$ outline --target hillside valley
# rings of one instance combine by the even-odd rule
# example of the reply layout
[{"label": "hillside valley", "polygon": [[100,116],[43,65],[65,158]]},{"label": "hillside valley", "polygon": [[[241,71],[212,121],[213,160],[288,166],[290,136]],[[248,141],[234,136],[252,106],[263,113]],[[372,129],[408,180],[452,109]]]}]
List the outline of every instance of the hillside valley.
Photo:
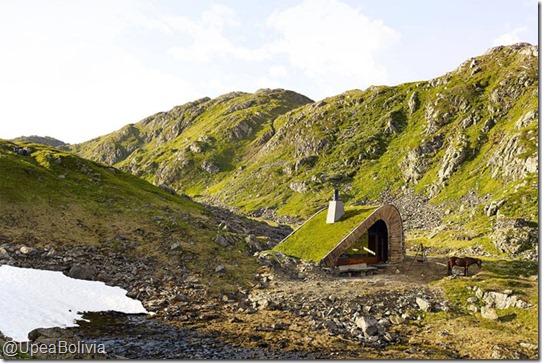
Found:
[{"label": "hillside valley", "polygon": [[[51,137],[32,136],[0,141],[0,265],[60,271],[73,278],[99,281],[126,289],[128,297],[140,300],[153,315],[131,316],[108,312],[86,314],[79,328],[38,330],[31,335],[33,343],[63,339],[106,342],[107,356],[80,356],[76,358],[376,359],[538,359],[538,47],[523,43],[489,49],[485,54],[470,58],[445,75],[431,80],[354,90],[316,101],[288,89],[262,89],[253,93],[232,92],[213,99],[202,98],[150,116],[111,133],[73,146]],[[401,261],[380,264],[373,275],[343,274],[340,270],[286,255],[272,248],[315,213],[326,207],[336,188],[348,209],[394,203],[403,219],[405,251]],[[479,256],[484,264],[470,268],[467,277],[460,267],[447,274],[448,255]],[[423,243],[429,256],[421,261],[415,251]],[[0,319],[0,346],[10,340],[2,334]]]},{"label": "hillside valley", "polygon": [[469,59],[447,74],[429,81],[414,82],[391,87],[375,86],[362,91],[354,90],[316,102],[288,90],[261,90],[253,94],[234,92],[212,100],[205,98],[152,116],[107,135],[70,147],[72,151],[92,160],[104,162],[139,176],[156,185],[166,185],[199,201],[223,207],[251,217],[296,225],[326,205],[334,188],[338,188],[345,203],[353,205],[395,203],[401,211],[410,245],[422,243],[444,252],[471,247],[489,254],[517,255],[537,247],[538,202],[538,47],[522,43],[513,46],[492,48],[483,55]]}]

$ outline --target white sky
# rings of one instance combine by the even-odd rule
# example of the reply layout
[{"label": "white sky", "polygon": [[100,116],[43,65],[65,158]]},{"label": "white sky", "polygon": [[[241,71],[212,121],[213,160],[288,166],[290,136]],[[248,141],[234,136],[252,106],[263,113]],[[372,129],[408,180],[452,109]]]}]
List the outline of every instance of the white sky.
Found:
[{"label": "white sky", "polygon": [[490,47],[523,41],[538,45],[538,2],[532,0],[216,0],[0,0],[0,139],[27,135],[51,136],[70,143],[77,143],[105,134],[150,115],[205,96],[214,97],[232,91],[253,92],[260,88],[282,88],[294,90],[316,100],[335,95],[350,89],[364,89],[373,84],[393,85],[405,82],[431,79],[452,70],[469,57],[480,55]]},{"label": "white sky", "polygon": [[106,286],[103,282],[79,280],[68,277],[57,271],[49,271],[14,267],[3,264],[0,268],[0,332],[16,341],[27,341],[28,333],[37,328],[64,327],[73,327],[78,325],[74,321],[82,319],[82,312],[106,311],[114,311],[132,314],[148,313],[141,302],[124,296],[127,292],[119,287]]}]

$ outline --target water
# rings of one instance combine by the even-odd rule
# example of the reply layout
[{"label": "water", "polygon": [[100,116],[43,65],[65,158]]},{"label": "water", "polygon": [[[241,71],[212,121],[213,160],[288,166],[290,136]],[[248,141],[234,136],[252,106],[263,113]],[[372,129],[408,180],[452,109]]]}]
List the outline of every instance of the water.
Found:
[{"label": "water", "polygon": [[285,352],[261,348],[251,348],[235,347],[220,340],[220,336],[211,336],[190,328],[180,328],[143,315],[129,315],[111,312],[100,312],[96,313],[85,313],[83,317],[91,322],[78,321],[79,327],[69,328],[88,343],[93,342],[104,345],[108,354],[133,359],[309,359],[322,358],[315,352]]}]

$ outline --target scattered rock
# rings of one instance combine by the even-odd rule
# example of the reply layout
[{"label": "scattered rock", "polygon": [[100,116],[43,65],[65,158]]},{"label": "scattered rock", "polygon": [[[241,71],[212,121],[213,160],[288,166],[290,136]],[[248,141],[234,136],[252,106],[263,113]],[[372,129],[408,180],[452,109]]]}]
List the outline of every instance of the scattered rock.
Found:
[{"label": "scattered rock", "polygon": [[374,318],[361,316],[363,317],[358,317],[355,321],[356,326],[361,329],[366,336],[373,336],[377,334],[378,334],[378,326],[377,328],[378,321]]},{"label": "scattered rock", "polygon": [[504,347],[497,345],[496,344],[493,348],[491,356],[492,359],[526,359],[525,355],[520,352]]},{"label": "scattered rock", "polygon": [[483,318],[491,320],[497,320],[499,317],[496,311],[496,309],[490,307],[484,306],[483,306],[480,311]]},{"label": "scattered rock", "polygon": [[89,280],[94,280],[96,279],[97,271],[95,267],[91,265],[87,264],[81,265],[83,264],[74,264],[66,274],[68,276],[76,279]]},{"label": "scattered rock", "polygon": [[508,218],[497,214],[497,218],[494,230],[491,235],[494,245],[499,251],[509,253],[514,255],[529,249],[533,249],[538,243],[538,227],[531,224],[523,219]]},{"label": "scattered rock", "polygon": [[32,254],[36,252],[37,251],[33,248],[28,247],[26,246],[22,246],[19,250],[19,252],[25,255]]},{"label": "scattered rock", "polygon": [[505,203],[505,200],[501,200],[497,201],[492,201],[488,206],[487,204],[484,208],[484,211],[488,217],[495,215],[496,215],[501,206]]},{"label": "scattered rock", "polygon": [[215,239],[215,242],[224,247],[228,247],[229,245],[229,243],[227,239],[223,236],[219,234]]},{"label": "scattered rock", "polygon": [[427,312],[431,310],[431,304],[428,300],[418,297],[416,297],[416,302],[421,310]]},{"label": "scattered rock", "polygon": [[220,167],[214,163],[209,161],[203,161],[201,165],[201,169],[202,169],[210,174],[215,174],[219,172],[220,171]]}]

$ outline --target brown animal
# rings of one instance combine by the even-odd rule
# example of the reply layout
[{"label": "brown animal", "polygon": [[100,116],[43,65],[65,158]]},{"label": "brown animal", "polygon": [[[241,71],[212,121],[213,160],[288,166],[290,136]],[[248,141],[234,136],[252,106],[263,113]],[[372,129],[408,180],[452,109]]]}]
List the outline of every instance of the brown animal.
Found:
[{"label": "brown animal", "polygon": [[469,266],[475,264],[480,268],[482,267],[482,262],[481,260],[477,258],[465,257],[461,258],[457,257],[453,256],[455,257],[450,257],[448,260],[448,275],[452,275],[452,270],[454,266],[464,267],[464,275],[467,276]]}]

